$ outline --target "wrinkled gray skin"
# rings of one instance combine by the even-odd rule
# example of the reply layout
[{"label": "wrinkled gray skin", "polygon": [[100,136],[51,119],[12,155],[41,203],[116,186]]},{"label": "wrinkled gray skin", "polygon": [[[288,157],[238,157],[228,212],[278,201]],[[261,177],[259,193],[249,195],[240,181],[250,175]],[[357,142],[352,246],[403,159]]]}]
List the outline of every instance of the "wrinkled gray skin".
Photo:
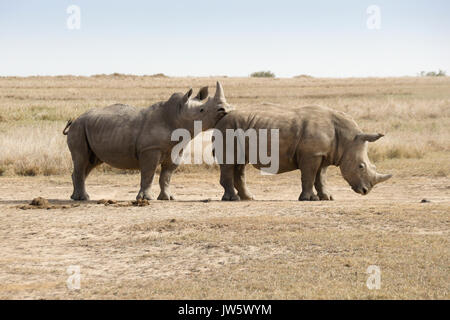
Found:
[{"label": "wrinkled gray skin", "polygon": [[217,83],[215,98],[208,98],[208,87],[202,88],[196,97],[192,97],[192,88],[184,95],[179,93],[173,94],[168,101],[155,104],[147,108],[136,108],[131,106],[119,104],[99,109],[93,109],[85,113],[72,122],[69,122],[63,133],[68,135],[67,141],[72,157],[74,168],[72,176],[74,191],[71,197],[74,200],[89,200],[85,187],[85,180],[93,168],[104,162],[114,167],[124,169],[139,169],[141,173],[141,187],[136,199],[153,199],[150,190],[156,169],[161,163],[161,172],[159,182],[161,189],[158,200],[174,200],[169,190],[169,184],[172,173],[178,166],[171,160],[171,150],[179,141],[171,141],[171,133],[178,128],[183,128],[189,130],[192,138],[194,133],[194,121],[201,120],[203,131],[212,128],[231,108],[226,101],[221,83]]},{"label": "wrinkled gray skin", "polygon": [[[230,112],[217,123],[216,128],[222,132],[224,139],[224,147],[223,154],[226,154],[226,129],[236,129],[240,128],[245,131],[250,128],[259,129],[279,129],[279,173],[300,169],[301,173],[302,191],[299,197],[301,201],[324,200],[334,200],[327,188],[326,177],[327,167],[331,165],[338,166],[344,178],[350,185],[354,191],[363,195],[368,194],[374,185],[389,179],[391,175],[378,174],[374,165],[370,163],[367,153],[368,142],[377,141],[383,134],[364,134],[353,120],[343,113],[328,108],[313,106],[300,108],[293,112],[286,112],[282,114],[270,112],[251,113],[236,111]],[[248,190],[245,180],[245,164],[220,164],[221,173],[220,182],[225,191],[222,200],[234,201],[239,200],[252,200],[253,196]],[[249,160],[248,142],[246,142],[246,164]],[[252,164],[259,170],[270,165]],[[270,133],[268,139],[268,150],[270,155]],[[314,186],[318,194],[313,191]],[[235,156],[237,148],[235,144]]]}]

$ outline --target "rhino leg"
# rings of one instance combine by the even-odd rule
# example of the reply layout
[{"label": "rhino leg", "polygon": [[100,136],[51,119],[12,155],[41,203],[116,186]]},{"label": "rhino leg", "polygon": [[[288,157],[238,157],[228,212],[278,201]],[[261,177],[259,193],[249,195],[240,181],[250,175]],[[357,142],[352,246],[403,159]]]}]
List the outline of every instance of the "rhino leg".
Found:
[{"label": "rhino leg", "polygon": [[238,195],[241,200],[254,200],[254,196],[249,192],[246,184],[245,171],[245,167],[244,163],[239,165],[234,166],[234,186],[237,191],[238,191]]},{"label": "rhino leg", "polygon": [[87,178],[86,171],[88,165],[84,162],[78,161],[74,163],[74,169],[72,174],[72,178],[74,190],[71,196],[71,199],[77,201],[86,201],[90,199],[89,195],[87,193],[85,187],[85,179]]},{"label": "rhino leg", "polygon": [[222,201],[239,201],[240,197],[236,194],[234,187],[234,165],[232,164],[221,164],[220,167],[221,174],[220,175],[220,183],[224,189],[225,190],[224,194],[222,198]]},{"label": "rhino leg", "polygon": [[151,188],[156,169],[159,164],[161,156],[161,152],[158,150],[149,150],[140,154],[139,158],[139,162],[141,174],[141,179],[140,190],[136,198],[138,200],[144,199],[147,200],[152,200],[154,199],[151,193]]},{"label": "rhino leg", "polygon": [[175,199],[171,194],[169,190],[169,187],[172,174],[178,166],[179,165],[177,165],[170,161],[169,163],[163,163],[161,167],[161,171],[159,179],[159,183],[161,191],[157,199],[160,200],[175,200]]},{"label": "rhino leg", "polygon": [[317,191],[317,196],[318,196],[320,200],[333,200],[333,199],[332,195],[328,192],[327,187],[326,175],[327,167],[325,166],[319,169],[316,176],[315,183],[315,187]]},{"label": "rhino leg", "polygon": [[302,186],[302,191],[299,197],[299,201],[316,201],[320,198],[314,193],[313,189],[315,181],[316,176],[321,164],[322,158],[320,157],[316,157],[310,156],[312,157],[304,157],[299,161],[300,165]]},{"label": "rhino leg", "polygon": [[72,174],[72,178],[74,190],[70,198],[76,201],[85,201],[90,199],[90,198],[86,191],[85,186],[85,181],[91,171],[97,166],[102,163],[95,155],[89,147],[87,143],[86,139],[75,139],[69,144],[69,148],[71,152],[73,163],[74,169]]}]

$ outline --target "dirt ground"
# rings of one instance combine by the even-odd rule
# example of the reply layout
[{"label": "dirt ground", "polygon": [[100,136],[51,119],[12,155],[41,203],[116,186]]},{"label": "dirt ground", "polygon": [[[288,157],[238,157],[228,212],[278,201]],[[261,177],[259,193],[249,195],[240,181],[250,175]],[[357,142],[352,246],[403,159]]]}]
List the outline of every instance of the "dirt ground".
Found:
[{"label": "dirt ground", "polygon": [[[172,189],[178,201],[153,201],[147,206],[138,207],[129,204],[136,196],[139,177],[132,174],[95,174],[88,179],[88,190],[92,200],[86,203],[76,203],[68,200],[72,190],[70,176],[0,177],[0,237],[2,246],[0,258],[0,298],[12,299],[107,298],[129,298],[158,299],[163,298],[254,299],[289,299],[318,298],[345,299],[416,298],[421,299],[448,298],[450,279],[449,239],[450,225],[450,179],[446,177],[411,176],[394,178],[374,188],[368,196],[363,197],[353,192],[335,169],[330,172],[330,187],[336,201],[298,202],[300,174],[296,172],[274,176],[261,176],[256,170],[248,169],[249,186],[258,201],[232,203],[219,201],[223,191],[218,182],[218,171],[210,169],[197,172],[179,172],[174,176]],[[370,265],[379,266],[381,273],[381,288],[370,290],[365,283],[369,276],[366,272]],[[80,289],[70,290],[67,283],[69,266],[79,266],[81,276]],[[48,199],[55,209],[24,209],[19,208],[39,196]],[[110,204],[96,203],[101,199],[113,199],[119,202]],[[157,184],[152,188],[156,195],[159,191]]]}]

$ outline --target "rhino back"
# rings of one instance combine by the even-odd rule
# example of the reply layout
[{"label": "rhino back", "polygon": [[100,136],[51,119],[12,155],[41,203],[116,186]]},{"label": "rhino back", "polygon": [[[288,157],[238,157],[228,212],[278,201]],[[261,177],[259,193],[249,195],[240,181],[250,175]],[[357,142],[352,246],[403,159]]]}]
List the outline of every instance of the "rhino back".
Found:
[{"label": "rhino back", "polygon": [[256,129],[279,129],[280,140],[280,144],[296,144],[301,143],[307,146],[311,143],[317,144],[321,141],[326,142],[333,138],[334,132],[334,115],[331,109],[319,107],[302,107],[293,111],[281,112],[266,111],[250,112],[235,111],[231,112],[218,122],[216,128],[224,132],[227,129],[240,129],[247,130],[251,128]]},{"label": "rhino back", "polygon": [[219,121],[216,127],[226,137],[226,129],[242,129],[245,131],[251,128],[256,129],[279,129],[279,137],[280,173],[296,169],[299,161],[306,156],[323,156],[330,162],[332,162],[339,142],[336,136],[336,129],[347,131],[359,130],[353,120],[344,114],[325,107],[313,106],[308,106],[285,112],[277,111],[260,111],[256,112],[235,111],[231,112]]}]

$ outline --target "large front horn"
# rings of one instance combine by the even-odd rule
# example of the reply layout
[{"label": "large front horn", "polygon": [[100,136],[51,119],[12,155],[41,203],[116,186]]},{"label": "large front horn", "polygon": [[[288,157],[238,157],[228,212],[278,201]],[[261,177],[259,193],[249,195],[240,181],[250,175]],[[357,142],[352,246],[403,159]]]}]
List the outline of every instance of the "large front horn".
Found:
[{"label": "large front horn", "polygon": [[221,86],[220,82],[217,82],[216,87],[216,92],[214,98],[216,101],[225,102],[227,102],[226,101],[222,85]]},{"label": "large front horn", "polygon": [[385,181],[391,178],[392,176],[392,174],[382,174],[376,173],[375,182],[375,184],[377,184]]},{"label": "large front horn", "polygon": [[358,134],[355,138],[360,140],[363,141],[373,142],[379,139],[385,135],[380,133],[375,134],[371,134],[361,133],[362,134]]}]

